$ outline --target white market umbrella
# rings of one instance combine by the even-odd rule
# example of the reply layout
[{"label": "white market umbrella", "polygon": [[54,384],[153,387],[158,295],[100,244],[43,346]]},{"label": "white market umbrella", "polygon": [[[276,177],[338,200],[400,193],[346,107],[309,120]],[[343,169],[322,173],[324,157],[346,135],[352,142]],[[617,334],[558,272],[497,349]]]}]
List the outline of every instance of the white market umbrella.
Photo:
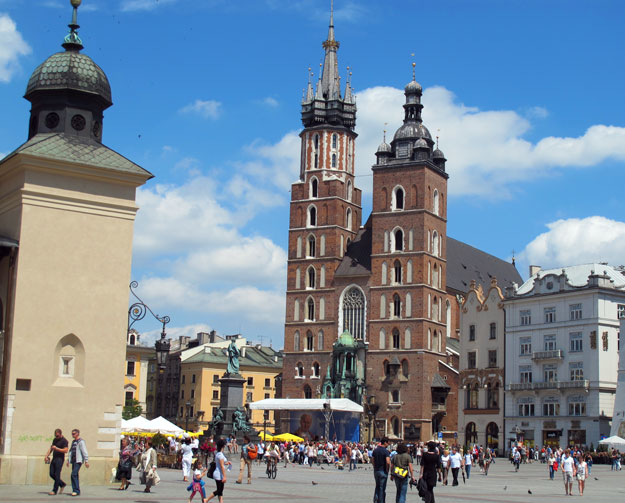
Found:
[{"label": "white market umbrella", "polygon": [[184,430],[167,420],[161,416],[150,421],[149,422],[149,428],[147,431],[164,434],[182,435],[184,432]]},{"label": "white market umbrella", "polygon": [[625,448],[625,439],[622,438],[616,435],[609,437],[600,441],[599,444],[604,445],[608,445],[616,448],[621,449]]},{"label": "white market umbrella", "polygon": [[121,425],[122,431],[131,433],[142,432],[150,431],[150,421],[142,416],[138,416],[128,420],[123,420]]}]

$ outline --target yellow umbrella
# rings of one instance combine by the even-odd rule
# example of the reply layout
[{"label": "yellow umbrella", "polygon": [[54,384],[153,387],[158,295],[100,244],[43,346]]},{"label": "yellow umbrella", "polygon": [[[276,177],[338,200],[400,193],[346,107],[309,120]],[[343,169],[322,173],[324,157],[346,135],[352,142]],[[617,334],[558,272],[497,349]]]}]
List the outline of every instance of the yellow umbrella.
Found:
[{"label": "yellow umbrella", "polygon": [[261,431],[259,434],[260,438],[266,441],[268,440],[269,441],[274,440],[274,437],[270,434],[269,433],[265,434],[265,432]]},{"label": "yellow umbrella", "polygon": [[286,441],[293,442],[302,442],[306,441],[302,438],[290,433],[284,433],[273,437],[272,440]]}]

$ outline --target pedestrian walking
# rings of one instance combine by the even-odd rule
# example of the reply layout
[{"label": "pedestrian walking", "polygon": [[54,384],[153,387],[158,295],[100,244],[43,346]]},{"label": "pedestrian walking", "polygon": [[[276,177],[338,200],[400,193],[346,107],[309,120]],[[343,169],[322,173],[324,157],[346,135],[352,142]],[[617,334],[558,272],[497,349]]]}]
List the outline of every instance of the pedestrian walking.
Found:
[{"label": "pedestrian walking", "polygon": [[427,443],[427,452],[423,453],[421,463],[420,476],[425,482],[427,486],[427,489],[423,498],[425,503],[435,503],[435,499],[433,491],[437,481],[437,473],[441,466],[440,456],[437,452],[436,444],[433,440]]},{"label": "pedestrian walking", "polygon": [[574,458],[570,455],[570,451],[567,447],[561,459],[561,464],[563,473],[565,489],[565,495],[572,495],[572,491],[573,479],[576,475],[576,468]]},{"label": "pedestrian walking", "polygon": [[257,456],[258,450],[256,446],[251,441],[249,435],[244,435],[244,442],[241,451],[240,466],[240,470],[238,478],[236,483],[241,485],[243,477],[245,468],[247,466],[248,475],[247,482],[249,484],[251,484],[252,476],[252,462]]},{"label": "pedestrian walking", "polygon": [[190,437],[183,438],[182,444],[180,449],[182,456],[182,463],[183,481],[187,482],[190,480],[192,459],[193,457],[193,452]]},{"label": "pedestrian walking", "polygon": [[452,453],[449,457],[449,465],[451,469],[453,478],[452,486],[456,486],[459,484],[458,479],[459,470],[462,468],[463,462],[462,456],[458,453],[457,449],[454,445],[452,448]]},{"label": "pedestrian walking", "polygon": [[464,456],[464,464],[467,481],[470,477],[471,468],[472,464],[472,455],[471,453],[468,449]]},{"label": "pedestrian walking", "polygon": [[146,446],[141,456],[141,467],[142,471],[141,478],[141,483],[145,485],[144,493],[151,493],[151,487],[158,481],[158,476],[156,471],[157,467],[157,455],[156,451],[151,444],[151,439],[147,438]]},{"label": "pedestrian walking", "polygon": [[578,489],[581,497],[582,496],[585,488],[585,481],[588,476],[588,467],[587,463],[584,459],[583,455],[580,452],[578,455],[578,462],[576,470],[577,470],[576,476],[578,483]]},{"label": "pedestrian walking", "polygon": [[385,503],[386,487],[391,463],[390,458],[390,454],[387,448],[388,444],[388,438],[382,438],[378,446],[374,449],[372,453],[374,477],[376,486],[373,499],[374,503]]},{"label": "pedestrian walking", "polygon": [[405,503],[407,490],[409,482],[414,479],[412,463],[414,461],[408,452],[407,445],[402,442],[397,445],[397,453],[392,460],[392,465],[391,476],[394,480],[396,487],[396,503]]},{"label": "pedestrian walking", "polygon": [[555,466],[556,460],[554,455],[552,451],[551,453],[548,454],[547,462],[549,470],[549,474],[550,480],[554,480],[555,472]]},{"label": "pedestrian walking", "polygon": [[132,474],[133,458],[137,451],[131,447],[128,438],[123,438],[121,441],[121,448],[119,454],[119,461],[117,469],[116,479],[122,482],[118,490],[127,490],[131,482],[130,482]]},{"label": "pedestrian walking", "polygon": [[73,429],[72,434],[73,440],[70,448],[67,462],[67,466],[72,465],[71,477],[72,491],[71,496],[80,496],[79,472],[84,462],[85,467],[89,469],[88,454],[85,441],[80,436],[80,431],[77,429]]},{"label": "pedestrian walking", "polygon": [[226,445],[226,440],[220,438],[217,442],[217,452],[215,456],[216,467],[213,473],[213,478],[216,483],[216,490],[207,498],[203,501],[206,503],[217,495],[219,503],[223,503],[223,491],[227,480],[226,473],[226,465],[231,466],[231,462],[229,462],[223,452],[224,448]]},{"label": "pedestrian walking", "polygon": [[[50,464],[49,474],[54,481],[53,489],[47,494],[52,495],[56,495],[57,493],[62,493],[66,485],[66,484],[61,478],[61,473],[66,453],[68,452],[68,441],[63,437],[61,428],[54,431],[54,438],[51,445],[46,454],[44,459],[45,463]],[[50,459],[50,454],[52,454],[52,459]]]}]

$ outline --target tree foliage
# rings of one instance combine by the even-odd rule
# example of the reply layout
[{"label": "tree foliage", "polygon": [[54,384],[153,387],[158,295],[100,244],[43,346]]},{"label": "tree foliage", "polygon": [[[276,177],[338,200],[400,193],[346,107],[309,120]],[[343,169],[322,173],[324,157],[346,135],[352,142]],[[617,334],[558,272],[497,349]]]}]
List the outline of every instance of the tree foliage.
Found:
[{"label": "tree foliage", "polygon": [[122,413],[122,417],[125,421],[141,415],[143,411],[139,401],[135,399],[127,401],[125,406],[123,408]]}]

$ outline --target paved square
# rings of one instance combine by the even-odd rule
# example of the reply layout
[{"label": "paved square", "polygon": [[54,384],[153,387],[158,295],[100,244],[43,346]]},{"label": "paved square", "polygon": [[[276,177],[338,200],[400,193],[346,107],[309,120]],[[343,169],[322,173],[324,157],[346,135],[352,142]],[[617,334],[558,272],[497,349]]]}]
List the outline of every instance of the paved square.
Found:
[{"label": "paved square", "polygon": [[[371,502],[374,488],[373,473],[370,464],[353,472],[327,467],[279,466],[276,480],[267,480],[262,467],[254,464],[253,485],[238,485],[234,483],[238,474],[238,459],[233,457],[233,470],[229,475],[224,494],[224,502],[273,502],[277,501],[344,502]],[[555,481],[549,481],[547,466],[540,464],[522,465],[519,472],[515,473],[513,467],[508,461],[501,459],[492,465],[488,477],[482,476],[477,468],[465,485],[461,481],[459,487],[437,486],[435,493],[437,503],[468,502],[484,502],[527,503],[535,500],[541,503],[571,499],[565,496],[561,472],[557,472]],[[143,487],[134,484],[126,491],[118,491],[116,486],[83,486],[80,498],[72,498],[68,495],[47,496],[52,484],[45,486],[0,486],[0,499],[3,503],[41,501],[119,501],[145,503],[170,502],[175,501],[184,502],[188,500],[188,494],[180,470],[160,469],[162,481],[151,494],[143,494]],[[613,472],[608,465],[595,465],[588,480],[584,498],[596,503],[601,502],[612,503],[625,501],[625,471]],[[389,480],[387,488],[387,503],[395,502],[395,485]],[[408,492],[407,503],[422,502],[414,489]],[[63,478],[69,483],[69,472],[64,469]],[[207,488],[211,491],[213,487],[213,480],[207,480]],[[577,484],[574,481],[574,497],[578,499]],[[133,481],[138,483],[138,476],[133,473]],[[200,502],[196,494],[194,501]]]}]

